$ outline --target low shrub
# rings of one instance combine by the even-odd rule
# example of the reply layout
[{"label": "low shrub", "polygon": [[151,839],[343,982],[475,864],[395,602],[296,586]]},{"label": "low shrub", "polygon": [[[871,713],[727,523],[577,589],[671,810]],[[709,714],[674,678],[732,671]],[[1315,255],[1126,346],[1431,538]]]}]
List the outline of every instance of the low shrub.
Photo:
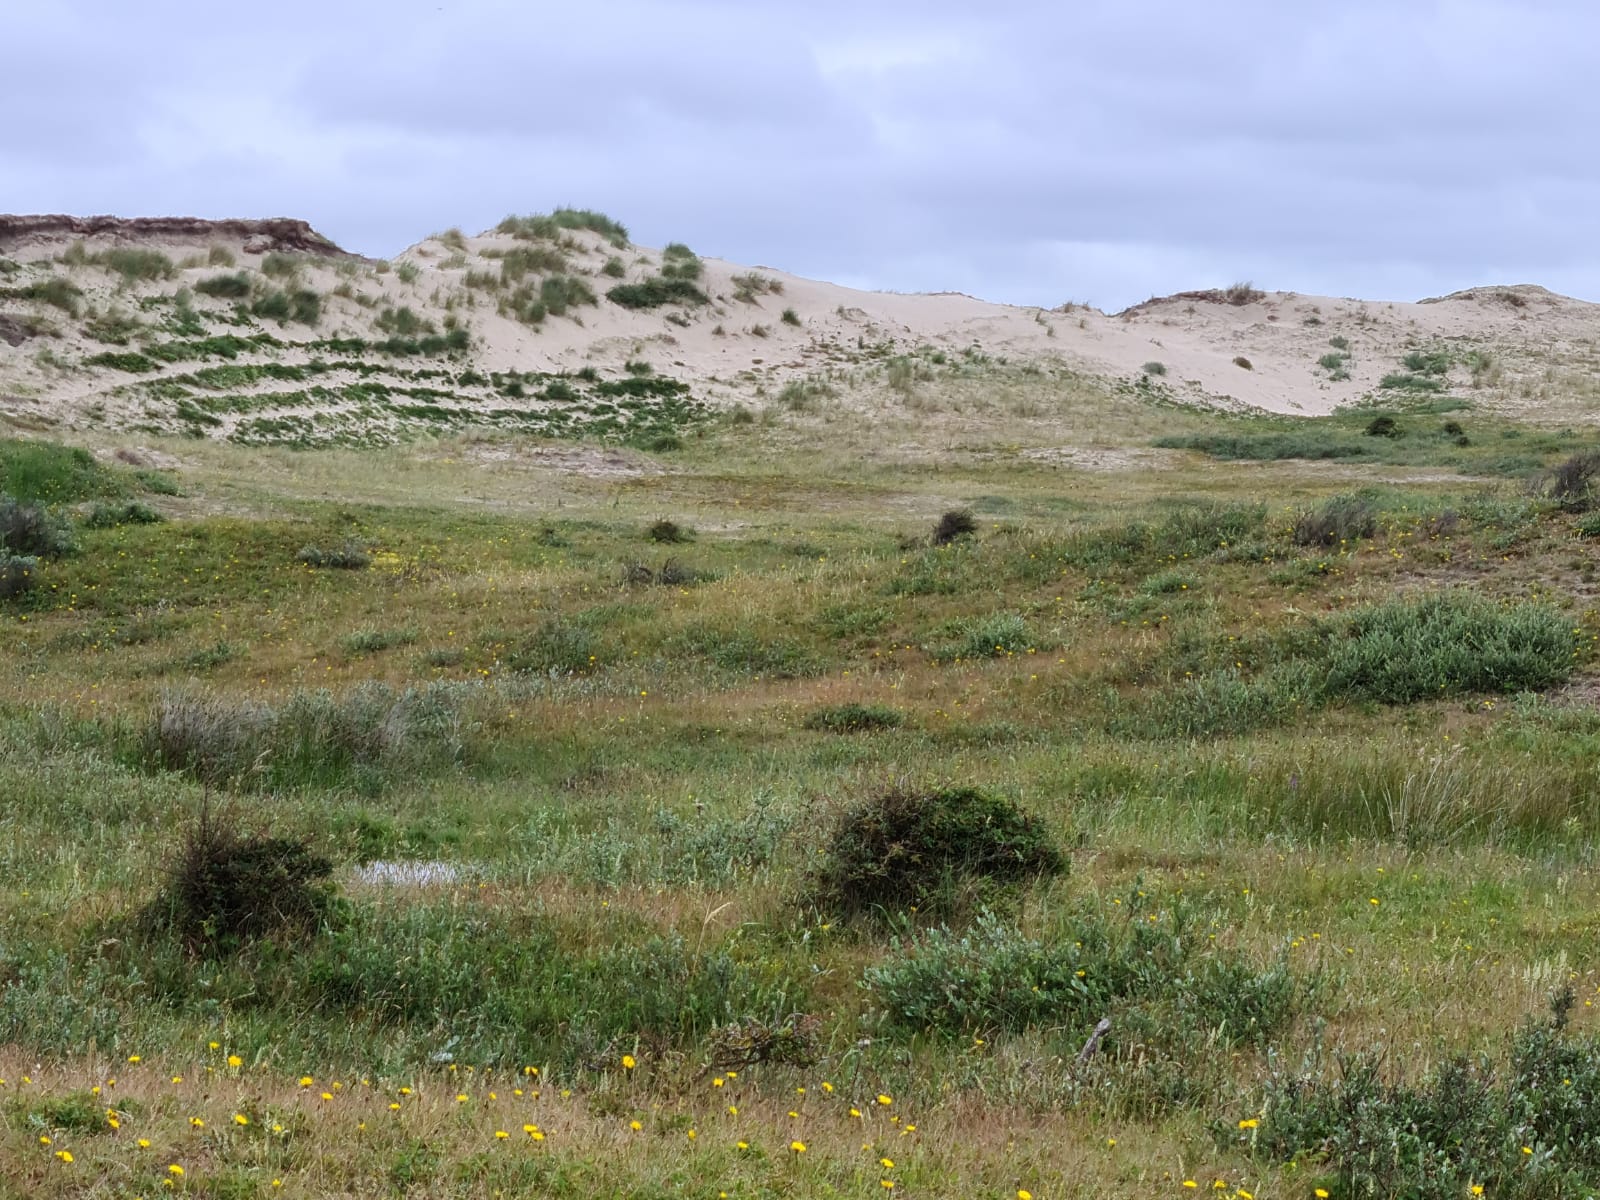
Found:
[{"label": "low shrub", "polygon": [[667,544],[685,543],[693,540],[693,531],[667,518],[655,520],[647,529],[647,537],[653,542]]},{"label": "low shrub", "polygon": [[1147,1029],[1170,1043],[1217,1041],[1224,1045],[1261,1043],[1291,1021],[1303,990],[1283,963],[1261,969],[1219,950],[1184,911],[1151,912],[1134,902],[1116,922],[1088,910],[1069,914],[1044,938],[1028,937],[992,913],[981,914],[972,930],[960,934],[943,927],[930,929],[866,971],[864,980],[894,1029],[915,1034],[952,1035],[1064,1028],[1075,1043],[1100,1018],[1110,1017],[1113,1043],[1126,1029],[1135,1043]]},{"label": "low shrub", "polygon": [[1339,1197],[1406,1197],[1410,1200],[1451,1200],[1468,1194],[1525,1199],[1587,1196],[1600,1172],[1600,1146],[1591,1115],[1600,1100],[1600,1037],[1568,1031],[1568,1014],[1575,998],[1569,986],[1551,998],[1552,1020],[1525,1024],[1502,1050],[1473,1059],[1454,1056],[1412,1080],[1391,1068],[1387,1052],[1340,1055],[1332,1073],[1275,1072],[1261,1101],[1259,1124],[1245,1136],[1231,1121],[1213,1127],[1219,1145],[1242,1148],[1266,1162],[1300,1161],[1324,1189]]},{"label": "low shrub", "polygon": [[679,304],[697,306],[709,303],[709,298],[693,281],[655,276],[638,283],[616,285],[606,292],[607,299],[622,307],[632,309],[648,309],[670,304]]},{"label": "low shrub", "polygon": [[1330,547],[1374,536],[1377,532],[1378,516],[1376,506],[1367,498],[1360,496],[1340,496],[1331,499],[1314,509],[1301,513],[1294,522],[1293,537],[1296,544],[1304,546]]},{"label": "low shrub", "polygon": [[34,556],[14,555],[0,548],[0,600],[10,599],[24,594],[34,589],[39,583],[40,559]]},{"label": "low shrub", "polygon": [[96,503],[83,519],[84,526],[91,528],[104,528],[136,524],[143,525],[161,523],[167,519],[160,512],[143,503],[135,501],[121,504]]},{"label": "low shrub", "polygon": [[223,299],[243,299],[249,296],[251,291],[251,283],[249,275],[245,271],[232,274],[215,275],[194,284],[194,290],[203,295]]},{"label": "low shrub", "polygon": [[363,569],[370,565],[371,557],[366,548],[354,540],[348,540],[338,545],[329,547],[310,545],[301,548],[296,555],[296,562],[315,569],[341,569],[352,570]]},{"label": "low shrub", "polygon": [[787,307],[782,312],[779,319],[786,324],[797,327],[801,326],[802,322],[796,310],[791,307]]},{"label": "low shrub", "polygon": [[1253,370],[1253,364],[1250,359],[1241,355],[1233,357],[1233,364],[1242,369],[1249,370]]},{"label": "low shrub", "polygon": [[820,1032],[822,1023],[819,1017],[803,1013],[791,1013],[777,1020],[746,1017],[713,1030],[707,1040],[708,1063],[715,1071],[739,1070],[759,1064],[774,1064],[803,1068],[814,1066],[821,1058]]},{"label": "low shrub", "polygon": [[1581,511],[1591,503],[1595,477],[1600,474],[1600,450],[1573,453],[1551,470],[1544,481],[1544,492],[1568,511]]},{"label": "low shrub", "polygon": [[825,706],[811,711],[804,720],[805,728],[816,731],[834,733],[872,732],[896,728],[903,724],[904,716],[898,710],[881,705],[853,703]]},{"label": "low shrub", "polygon": [[934,545],[947,545],[960,538],[976,534],[978,527],[976,517],[970,509],[959,509],[945,512],[940,518],[933,531],[932,540]]},{"label": "low shrub", "polygon": [[8,495],[0,494],[0,552],[7,552],[11,555],[44,558],[59,558],[71,554],[76,548],[68,522],[40,504],[22,503]]},{"label": "low shrub", "polygon": [[912,906],[924,911],[947,911],[960,906],[965,894],[1065,872],[1068,863],[1042,825],[1007,799],[964,787],[923,789],[895,785],[839,810],[824,840],[821,861],[809,874],[810,897],[819,907],[848,915],[891,914]]},{"label": "low shrub", "polygon": [[1535,602],[1501,605],[1471,593],[1456,591],[1416,600],[1396,600],[1355,611],[1331,642],[1326,655],[1329,694],[1393,704],[1478,692],[1505,693],[1540,691],[1567,680],[1573,669],[1575,642],[1570,621],[1556,609]]},{"label": "low shrub", "polygon": [[154,250],[132,247],[110,248],[95,257],[95,261],[119,275],[126,283],[171,279],[176,273],[176,267],[166,254]]},{"label": "low shrub", "polygon": [[1362,432],[1367,436],[1376,437],[1397,438],[1401,436],[1403,432],[1395,416],[1381,413],[1370,420]]},{"label": "low shrub", "polygon": [[191,953],[214,955],[228,953],[251,941],[279,932],[304,933],[317,929],[329,911],[336,892],[330,882],[333,862],[312,852],[306,840],[240,832],[236,821],[214,813],[208,803],[182,835],[175,857],[166,869],[167,883],[144,914],[148,928],[177,936]]},{"label": "low shrub", "polygon": [[505,654],[503,661],[508,668],[514,671],[555,676],[585,675],[596,670],[599,662],[599,642],[594,632],[583,624],[557,617],[545,621],[534,634],[518,643]]},{"label": "low shrub", "polygon": [[1034,645],[1033,634],[1026,620],[1018,614],[1000,612],[984,616],[959,619],[944,628],[945,637],[929,646],[930,653],[939,661],[976,660],[1008,656],[1023,652]]},{"label": "low shrub", "polygon": [[1164,376],[1168,373],[1168,368],[1163,362],[1157,361],[1145,362],[1141,368],[1142,374],[1153,376]]}]

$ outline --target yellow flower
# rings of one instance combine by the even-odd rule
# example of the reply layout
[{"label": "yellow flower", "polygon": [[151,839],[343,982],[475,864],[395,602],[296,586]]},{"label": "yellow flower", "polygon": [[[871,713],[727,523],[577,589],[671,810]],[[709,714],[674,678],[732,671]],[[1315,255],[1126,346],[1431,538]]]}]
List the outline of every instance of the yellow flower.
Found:
[{"label": "yellow flower", "polygon": [[52,1144],[52,1139],[45,1135],[41,1135],[39,1139],[40,1144],[46,1146]]},{"label": "yellow flower", "polygon": [[896,1164],[890,1159],[886,1157],[880,1159],[880,1165],[887,1170],[892,1170]]},{"label": "yellow flower", "polygon": [[807,1148],[803,1141],[797,1140],[793,1140],[790,1145],[791,1151],[797,1154],[805,1152]]},{"label": "yellow flower", "polygon": [[504,1140],[509,1138],[508,1132],[501,1130],[496,1130],[494,1135],[497,1140]]},{"label": "yellow flower", "polygon": [[626,1070],[631,1070],[635,1068],[636,1064],[635,1058],[630,1054],[626,1054],[622,1056],[621,1063],[622,1067]]},{"label": "yellow flower", "polygon": [[879,1181],[883,1188],[891,1190],[895,1187],[894,1181],[887,1179],[883,1179]]},{"label": "yellow flower", "polygon": [[466,1103],[469,1098],[465,1093],[458,1093],[455,1097],[456,1102],[461,1103]]},{"label": "yellow flower", "polygon": [[1315,1189],[1314,1194],[1319,1200],[1328,1200],[1330,1193],[1325,1189],[1320,1187]]},{"label": "yellow flower", "polygon": [[862,1117],[862,1113],[858,1108],[852,1107],[849,1111],[849,1116],[853,1118],[858,1118]]},{"label": "yellow flower", "polygon": [[205,1127],[205,1123],[204,1120],[198,1117],[192,1117],[188,1120],[192,1127],[199,1129]]},{"label": "yellow flower", "polygon": [[130,1064],[137,1064],[141,1062],[141,1056],[137,1055],[130,1055],[127,1060]]},{"label": "yellow flower", "polygon": [[1484,1190],[1483,1185],[1479,1184],[1476,1184],[1471,1186],[1471,1193],[1474,1195],[1482,1195]]},{"label": "yellow flower", "polygon": [[728,1115],[735,1116],[738,1114],[738,1110],[736,1106],[729,1105],[727,1109]]},{"label": "yellow flower", "polygon": [[71,1164],[74,1160],[72,1153],[67,1150],[61,1150],[56,1152],[56,1157],[64,1164]]},{"label": "yellow flower", "polygon": [[228,1056],[227,1063],[230,1068],[236,1069],[242,1066],[242,1058],[235,1054]]},{"label": "yellow flower", "polygon": [[1019,1189],[1017,1193],[1017,1200],[1033,1200],[1032,1193],[1025,1189]]},{"label": "yellow flower", "polygon": [[821,1085],[822,1089],[828,1093],[833,1093],[834,1088],[830,1081],[823,1081]]},{"label": "yellow flower", "polygon": [[687,1131],[687,1136],[689,1140],[695,1140],[697,1137],[697,1131],[692,1128]]},{"label": "yellow flower", "polygon": [[1183,1181],[1181,1186],[1187,1189],[1197,1189],[1198,1185],[1196,1181],[1191,1179],[1187,1179]]},{"label": "yellow flower", "polygon": [[141,1138],[136,1141],[139,1149],[148,1149],[151,1144],[149,1140],[145,1138]]},{"label": "yellow flower", "polygon": [[630,1121],[630,1129],[636,1132],[642,1130],[642,1126],[641,1122],[637,1120]]},{"label": "yellow flower", "polygon": [[388,1107],[390,1111],[400,1111],[401,1105],[397,1102],[391,1102]]},{"label": "yellow flower", "polygon": [[250,1122],[247,1116],[242,1113],[235,1113],[233,1117],[233,1121],[236,1125],[243,1126],[248,1126]]},{"label": "yellow flower", "polygon": [[884,1094],[879,1094],[876,1098],[876,1102],[881,1106],[888,1106],[892,1104],[893,1100],[891,1096]]},{"label": "yellow flower", "polygon": [[745,1141],[742,1140],[736,1143],[736,1148],[741,1151],[749,1150],[749,1144]]},{"label": "yellow flower", "polygon": [[174,1163],[169,1165],[168,1172],[173,1176],[180,1177],[185,1174],[184,1168],[178,1164]]},{"label": "yellow flower", "polygon": [[1243,1129],[1253,1129],[1259,1126],[1259,1120],[1256,1118],[1241,1119],[1238,1124],[1238,1128]]},{"label": "yellow flower", "polygon": [[307,1088],[311,1086],[313,1082],[313,1077],[309,1075],[304,1075],[299,1080],[299,1085],[303,1088]]}]

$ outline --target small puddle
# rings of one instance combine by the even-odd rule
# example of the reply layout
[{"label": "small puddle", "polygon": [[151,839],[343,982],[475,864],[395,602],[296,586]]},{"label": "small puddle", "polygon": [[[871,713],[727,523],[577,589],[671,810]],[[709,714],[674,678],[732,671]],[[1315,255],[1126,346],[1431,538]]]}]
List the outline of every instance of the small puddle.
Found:
[{"label": "small puddle", "polygon": [[396,886],[445,886],[460,882],[464,876],[462,870],[454,864],[437,860],[376,860],[357,868],[356,879],[366,884]]}]

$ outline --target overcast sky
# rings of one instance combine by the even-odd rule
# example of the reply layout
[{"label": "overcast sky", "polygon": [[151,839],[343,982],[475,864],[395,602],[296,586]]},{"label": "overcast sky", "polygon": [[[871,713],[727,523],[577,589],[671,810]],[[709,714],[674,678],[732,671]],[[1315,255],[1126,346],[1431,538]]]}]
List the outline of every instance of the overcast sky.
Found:
[{"label": "overcast sky", "polygon": [[1409,300],[1481,283],[1531,282],[1600,300],[1600,7],[1591,0],[989,0],[592,0],[584,4],[504,0],[286,0],[267,6],[163,0],[3,0],[0,96],[0,210],[43,212],[303,217],[348,248],[382,257],[450,225],[476,232],[505,216],[568,204],[602,209],[626,223],[637,243],[687,242],[701,253],[876,289],[966,291],[989,299],[1051,306],[1074,299],[1114,310],[1154,294],[1241,281],[1302,292]]}]

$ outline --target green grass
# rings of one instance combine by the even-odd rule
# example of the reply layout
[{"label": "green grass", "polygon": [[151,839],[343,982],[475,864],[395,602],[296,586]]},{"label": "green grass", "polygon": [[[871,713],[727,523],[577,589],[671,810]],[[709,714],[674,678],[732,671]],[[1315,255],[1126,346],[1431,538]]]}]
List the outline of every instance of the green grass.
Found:
[{"label": "green grass", "polygon": [[[76,553],[41,564],[31,589],[0,599],[0,790],[6,797],[0,936],[0,1153],[46,1198],[107,1186],[154,1195],[172,1162],[195,1194],[449,1193],[878,1195],[1051,1196],[1061,1180],[1118,1200],[1226,1186],[1260,1196],[1425,1194],[1416,1163],[1433,1154],[1449,1196],[1476,1180],[1529,1198],[1592,1175],[1585,1141],[1600,977],[1580,954],[1600,894],[1587,862],[1600,833],[1600,722],[1586,703],[1600,631],[1579,515],[1476,466],[1515,453],[1542,465],[1588,441],[1471,410],[1451,412],[1473,444],[1455,446],[1442,413],[1401,406],[1398,438],[1365,436],[1372,410],[1317,423],[1108,408],[1093,418],[1133,449],[1154,436],[1345,437],[1373,451],[1348,462],[1189,460],[1073,474],[986,448],[917,459],[915,429],[818,407],[748,423],[681,424],[670,471],[598,476],[522,465],[549,452],[512,432],[451,434],[454,388],[625,424],[687,399],[669,374],[544,376],[333,345],[276,362],[287,341],[255,336],[155,342],[129,389],[176,385],[201,416],[323,423],[319,389],[336,370],[360,379],[339,400],[440,432],[409,447],[283,451],[175,441],[173,472],[129,472],[48,442],[0,442],[4,477],[70,519]],[[205,804],[242,837],[213,856],[230,879],[275,878],[255,836],[331,867],[315,916],[220,940],[162,918],[158,901]],[[1473,481],[1368,485],[1350,474],[1401,456],[1472,467]],[[1297,541],[1301,514],[1338,515],[1361,502],[1357,536]],[[930,547],[941,512],[977,513],[973,535]],[[698,531],[692,543],[655,546],[644,533],[663,514]],[[306,403],[272,414],[244,403],[270,387],[297,388]],[[361,570],[322,570],[299,552],[352,546]],[[130,504],[141,490],[172,495],[150,524]],[[1566,1029],[1552,1026],[1547,996],[1571,984]]]},{"label": "green grass", "polygon": [[709,303],[709,298],[689,279],[654,276],[636,284],[619,284],[608,290],[605,296],[612,302],[628,309],[648,309],[670,304],[697,306]]}]

